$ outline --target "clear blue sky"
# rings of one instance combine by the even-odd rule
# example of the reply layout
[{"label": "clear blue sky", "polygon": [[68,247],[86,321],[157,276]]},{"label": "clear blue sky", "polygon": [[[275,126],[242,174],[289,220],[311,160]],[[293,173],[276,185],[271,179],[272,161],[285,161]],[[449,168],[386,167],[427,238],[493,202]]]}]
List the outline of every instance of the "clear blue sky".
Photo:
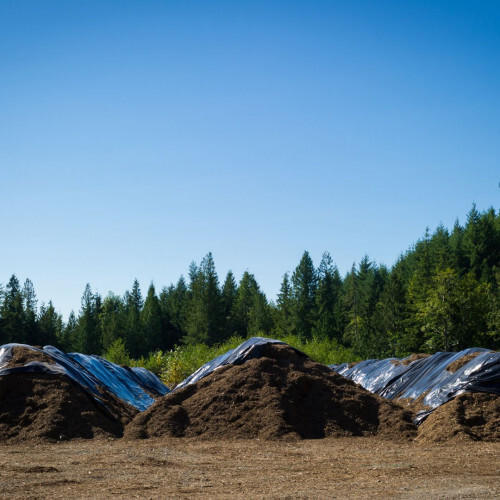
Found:
[{"label": "clear blue sky", "polygon": [[6,283],[12,273],[32,279],[40,303],[51,299],[66,319],[71,309],[78,311],[86,282],[104,296],[109,290],[122,295],[138,277],[144,294],[152,279],[158,290],[187,272],[189,264],[212,250],[221,283],[230,268],[239,279],[246,269],[253,273],[269,299],[275,299],[284,272],[293,270],[307,248],[316,264],[327,249],[343,274],[366,253],[372,260],[389,265],[430,227],[452,226],[457,217],[463,222],[474,201],[480,210],[500,206],[500,1],[416,1],[209,1],[1,0],[0,5],[0,206],[1,213],[0,282]]}]

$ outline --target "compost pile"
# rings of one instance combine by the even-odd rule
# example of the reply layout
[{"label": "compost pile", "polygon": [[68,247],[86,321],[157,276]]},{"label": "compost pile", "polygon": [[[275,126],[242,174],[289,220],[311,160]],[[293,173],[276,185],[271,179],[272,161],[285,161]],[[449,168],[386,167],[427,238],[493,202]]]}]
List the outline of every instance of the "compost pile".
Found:
[{"label": "compost pile", "polygon": [[454,373],[464,366],[470,361],[476,358],[480,353],[479,352],[475,352],[464,356],[449,364],[446,368],[449,372]]},{"label": "compost pile", "polygon": [[[118,437],[122,435],[124,427],[138,411],[102,388],[100,399],[103,404],[99,403],[79,385],[66,376],[46,373],[12,373],[0,378],[0,441],[11,440],[10,441],[35,439],[54,440],[64,440],[78,438]],[[41,352],[21,347],[15,347],[7,367],[23,366],[30,361],[36,361],[53,364],[53,359]]]},{"label": "compost pile", "polygon": [[411,419],[411,413],[406,411],[386,400],[365,390],[321,364],[315,362],[289,346],[280,344],[266,344],[260,358],[247,361],[240,365],[227,365],[216,370],[201,380],[176,391],[160,399],[146,411],[137,415],[124,431],[127,438],[144,438],[160,436],[218,438],[293,439],[376,435],[393,439],[412,439],[416,434],[416,428]]},{"label": "compost pile", "polygon": [[429,357],[431,355],[424,353],[414,353],[409,356],[408,357],[401,360],[391,360],[391,363],[397,366],[398,365],[402,365],[407,366],[416,361],[420,359],[425,359]]},{"label": "compost pile", "polygon": [[482,393],[465,393],[458,396],[434,410],[419,427],[418,441],[427,442],[458,441],[500,441],[500,396],[496,394]]},{"label": "compost pile", "polygon": [[[0,441],[56,440],[121,437],[125,436],[132,439],[164,436],[217,439],[234,438],[291,439],[360,436],[376,436],[392,440],[415,439],[422,443],[467,440],[500,441],[500,396],[498,392],[499,353],[476,348],[457,353],[438,353],[429,357],[417,355],[404,360],[370,360],[341,368],[361,380],[369,390],[324,365],[313,361],[301,352],[274,340],[256,338],[247,340],[238,348],[204,365],[181,384],[173,393],[160,397],[167,390],[153,374],[127,370],[99,358],[75,353],[67,355],[50,347],[36,349],[20,344],[7,344],[0,352]],[[411,418],[416,416],[421,423],[418,431]]]},{"label": "compost pile", "polygon": [[23,366],[29,363],[34,361],[46,363],[51,364],[55,364],[54,359],[39,350],[30,349],[26,347],[19,346],[12,349],[12,356],[8,362],[4,367],[12,367]]}]

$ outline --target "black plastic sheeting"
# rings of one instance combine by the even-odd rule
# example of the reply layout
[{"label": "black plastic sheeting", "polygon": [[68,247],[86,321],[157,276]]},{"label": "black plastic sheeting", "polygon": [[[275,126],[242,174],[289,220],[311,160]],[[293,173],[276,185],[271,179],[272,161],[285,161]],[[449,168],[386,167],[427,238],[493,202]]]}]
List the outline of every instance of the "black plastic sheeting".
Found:
[{"label": "black plastic sheeting", "polygon": [[[166,394],[170,391],[160,380],[157,376],[145,369],[131,369],[114,364],[98,356],[75,353],[66,354],[52,346],[46,346],[40,349],[35,347],[23,344],[6,344],[0,347],[0,376],[16,373],[37,372],[66,375],[77,383],[101,404],[99,389],[101,387],[110,392],[123,401],[143,412],[156,401],[150,394],[154,396],[161,396]],[[29,362],[24,366],[4,368],[12,356],[12,348],[18,346],[41,352],[53,359],[54,364],[37,361]]]},{"label": "black plastic sheeting", "polygon": [[[251,359],[262,357],[263,346],[270,344],[282,344],[287,345],[283,342],[278,340],[261,337],[252,337],[234,349],[230,350],[208,362],[176,386],[173,391],[177,390],[188,385],[196,382],[221,367],[229,364],[240,365]],[[301,351],[294,349],[297,352],[304,355]]]},{"label": "black plastic sheeting", "polygon": [[[432,409],[420,412],[416,416],[416,423],[423,421],[431,411],[462,393],[467,392],[483,392],[500,394],[500,353],[480,348],[470,348],[459,352],[438,352],[426,358],[415,360],[405,365],[404,359],[391,358],[380,360],[369,360],[363,361],[351,367],[346,363],[338,365],[329,365],[333,370],[359,384],[366,389],[390,400],[408,398],[413,401],[424,394],[422,403]],[[474,353],[478,354],[454,373],[447,370],[447,366],[463,357]]]},{"label": "black plastic sheeting", "polygon": [[159,377],[150,371],[145,368],[141,367],[133,367],[131,368],[125,367],[126,370],[132,371],[135,377],[138,377],[141,386],[147,390],[151,393],[156,396],[161,396],[166,394],[170,392],[170,389],[162,383]]}]

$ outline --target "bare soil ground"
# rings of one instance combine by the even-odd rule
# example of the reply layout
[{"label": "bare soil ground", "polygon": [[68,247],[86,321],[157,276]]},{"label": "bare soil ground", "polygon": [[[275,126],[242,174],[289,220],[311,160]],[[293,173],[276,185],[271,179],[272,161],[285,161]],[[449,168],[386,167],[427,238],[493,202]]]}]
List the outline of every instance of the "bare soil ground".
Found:
[{"label": "bare soil ground", "polygon": [[111,439],[77,440],[54,443],[0,444],[0,498],[18,499],[121,498],[411,498],[500,498],[500,443],[482,442],[431,444],[385,441],[376,437],[358,437],[296,441],[242,440],[209,440],[164,437],[144,440]]}]

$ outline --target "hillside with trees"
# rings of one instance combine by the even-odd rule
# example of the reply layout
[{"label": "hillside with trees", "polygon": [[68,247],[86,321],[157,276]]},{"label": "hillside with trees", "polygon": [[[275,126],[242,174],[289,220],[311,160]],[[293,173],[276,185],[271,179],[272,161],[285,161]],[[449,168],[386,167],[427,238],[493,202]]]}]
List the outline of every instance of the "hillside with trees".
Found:
[{"label": "hillside with trees", "polygon": [[328,339],[348,349],[361,358],[378,358],[441,350],[459,350],[472,346],[498,349],[500,342],[500,215],[492,208],[480,213],[473,204],[464,226],[456,222],[451,230],[440,225],[433,232],[429,231],[397,259],[391,268],[375,263],[366,255],[342,277],[331,255],[326,251],[316,267],[306,250],[292,274],[285,273],[276,300],[271,302],[261,289],[255,276],[247,271],[239,279],[230,271],[221,282],[211,252],[199,262],[190,264],[187,280],[182,275],[176,283],[157,290],[152,282],[144,293],[137,279],[123,296],[110,293],[105,297],[93,292],[90,283],[85,286],[78,315],[72,312],[65,322],[52,303],[38,305],[33,283],[28,279],[22,285],[14,274],[0,289],[0,344],[15,342],[37,345],[51,344],[65,351],[99,354],[105,352],[118,341],[123,343],[132,358],[137,358],[158,350],[169,351],[177,345],[202,343],[210,346],[219,344],[234,336],[245,337],[259,335],[282,338],[293,334],[305,342],[312,339]]}]

